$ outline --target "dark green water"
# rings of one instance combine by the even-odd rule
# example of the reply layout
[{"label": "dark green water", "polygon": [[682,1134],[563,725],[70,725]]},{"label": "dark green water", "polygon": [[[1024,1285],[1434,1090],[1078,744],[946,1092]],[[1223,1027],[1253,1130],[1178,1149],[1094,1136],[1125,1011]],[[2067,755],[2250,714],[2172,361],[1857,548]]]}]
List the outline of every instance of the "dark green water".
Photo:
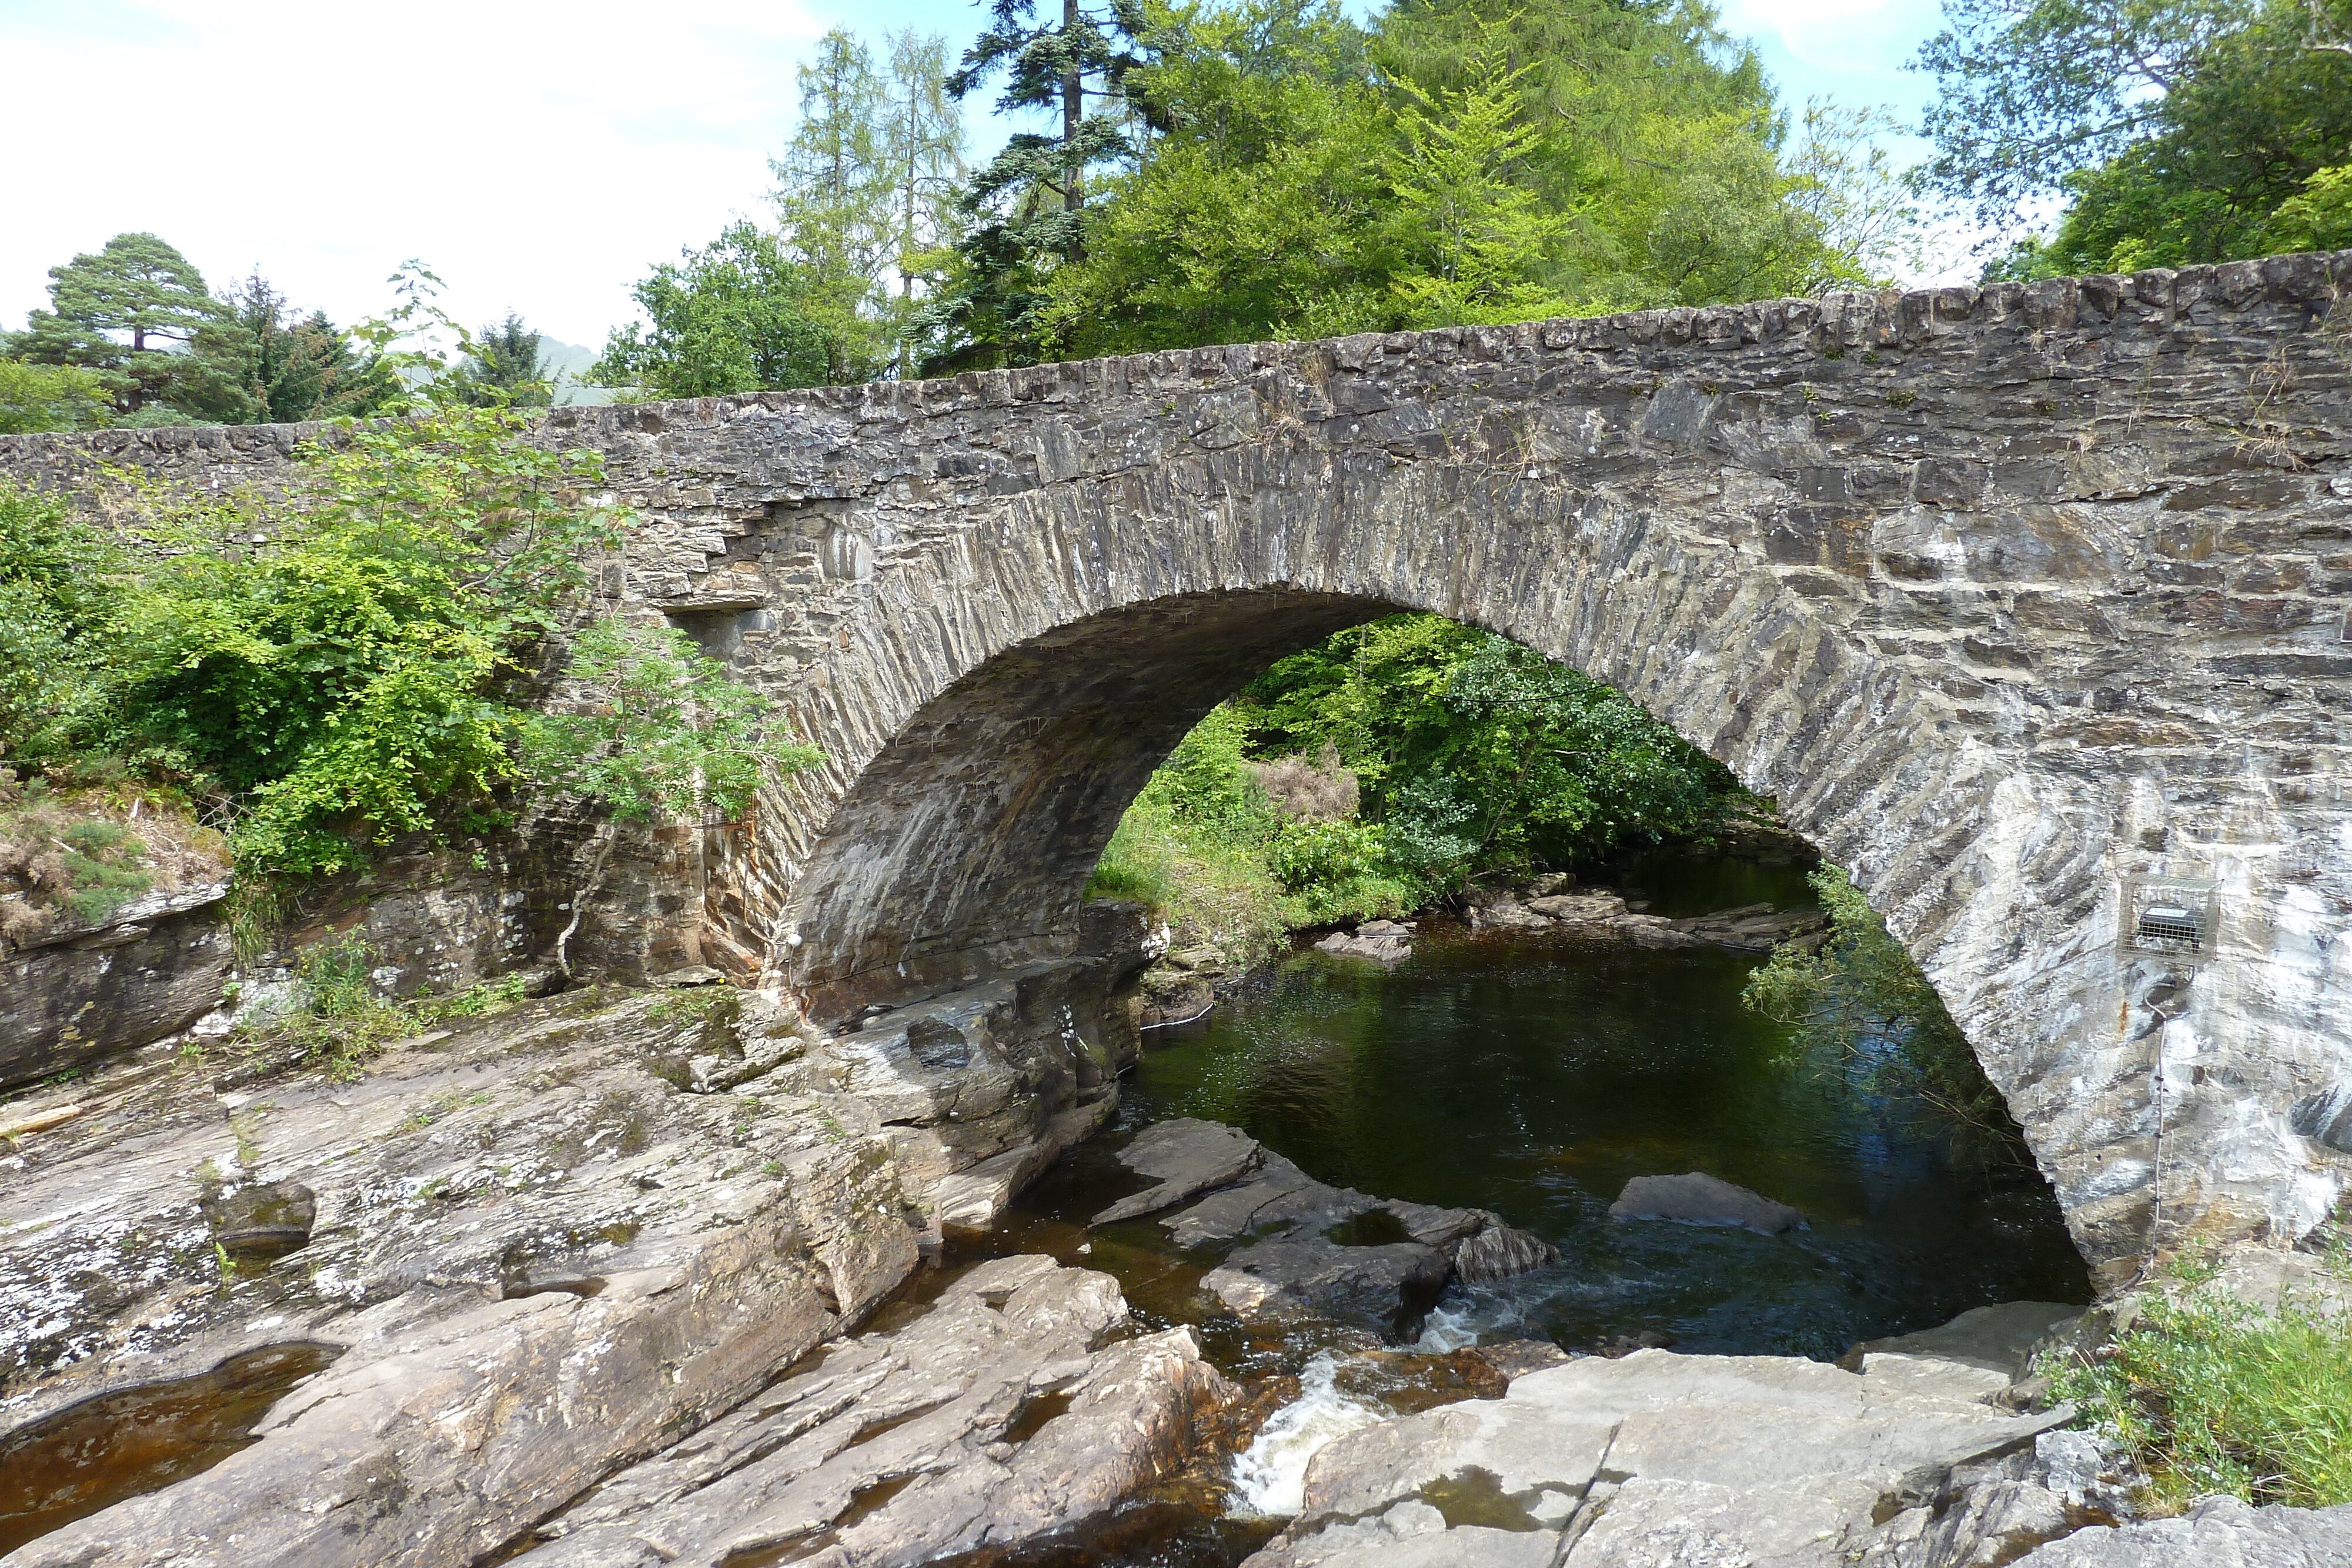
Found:
[{"label": "dark green water", "polygon": [[[1482,936],[1425,922],[1411,958],[1392,970],[1307,952],[1292,956],[1178,1040],[1150,1046],[1127,1092],[1123,1124],[1195,1115],[1239,1126],[1320,1179],[1384,1197],[1489,1208],[1561,1247],[1561,1264],[1492,1292],[1450,1294],[1433,1321],[1434,1337],[1548,1337],[1576,1349],[1648,1331],[1685,1350],[1837,1357],[1856,1340],[1931,1325],[1975,1305],[2018,1298],[2087,1301],[2090,1286],[2046,1185],[2034,1174],[1951,1156],[1942,1134],[1906,1106],[1876,1101],[1813,1066],[1780,1064],[1778,1030],[1739,1005],[1741,983],[1760,959],[1710,948],[1659,952],[1555,937]],[[1702,1170],[1805,1210],[1811,1228],[1776,1238],[1671,1222],[1609,1220],[1606,1209],[1631,1176]],[[1801,870],[1741,862],[1660,862],[1628,868],[1657,914],[1676,915],[1769,899],[1785,907],[1810,900]]]}]

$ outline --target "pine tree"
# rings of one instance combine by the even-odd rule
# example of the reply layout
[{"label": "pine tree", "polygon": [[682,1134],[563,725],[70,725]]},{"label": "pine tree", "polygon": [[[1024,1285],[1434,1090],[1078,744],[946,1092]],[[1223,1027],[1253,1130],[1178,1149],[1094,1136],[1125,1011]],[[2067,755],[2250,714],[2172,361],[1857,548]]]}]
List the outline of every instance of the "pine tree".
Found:
[{"label": "pine tree", "polygon": [[105,374],[121,412],[131,414],[154,402],[173,403],[211,394],[210,390],[194,385],[210,368],[185,356],[164,351],[165,344],[185,348],[205,326],[220,320],[223,308],[207,293],[202,275],[177,249],[152,233],[126,233],[111,237],[98,254],[86,253],[49,270],[52,309],[31,311],[26,330],[9,336],[6,353],[33,362],[81,367]]},{"label": "pine tree", "polygon": [[959,100],[1001,71],[1005,81],[996,105],[1001,111],[1050,111],[1059,118],[1056,133],[1019,132],[971,181],[967,204],[975,224],[958,246],[957,282],[926,314],[927,325],[949,340],[931,368],[954,369],[975,363],[1034,361],[1039,355],[1044,274],[1055,263],[1076,263],[1084,256],[1083,221],[1089,169],[1135,157],[1124,79],[1146,59],[1139,42],[1146,26],[1140,0],[1111,0],[1099,9],[1064,0],[1057,24],[1035,21],[1035,0],[992,0],[990,24],[946,85]]}]

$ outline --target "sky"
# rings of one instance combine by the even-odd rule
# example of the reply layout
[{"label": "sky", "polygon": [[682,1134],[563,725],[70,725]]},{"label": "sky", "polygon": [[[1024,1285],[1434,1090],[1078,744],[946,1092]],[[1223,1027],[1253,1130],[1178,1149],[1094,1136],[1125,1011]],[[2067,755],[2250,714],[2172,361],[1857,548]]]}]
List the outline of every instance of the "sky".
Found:
[{"label": "sky", "polygon": [[[673,7],[587,0],[0,0],[0,143],[16,150],[0,175],[0,329],[47,303],[47,269],[122,231],[154,231],[181,248],[217,290],[256,268],[298,304],[346,322],[386,309],[393,268],[418,257],[446,282],[443,302],[460,320],[488,323],[514,309],[551,338],[593,348],[632,312],[627,290],[655,263],[710,239],[731,216],[764,211],[767,162],[792,131],[794,68],[828,26],[844,25],[870,39],[905,26],[945,34],[959,49],[976,32],[981,10],[962,0],[695,0]],[[1753,39],[1787,102],[1880,103],[1916,121],[1927,82],[1900,68],[1937,24],[1936,8],[1915,0],[1726,0],[1725,25]],[[983,118],[973,137],[991,152],[1008,127]],[[1901,137],[1893,145],[1906,162],[1922,148]]]}]

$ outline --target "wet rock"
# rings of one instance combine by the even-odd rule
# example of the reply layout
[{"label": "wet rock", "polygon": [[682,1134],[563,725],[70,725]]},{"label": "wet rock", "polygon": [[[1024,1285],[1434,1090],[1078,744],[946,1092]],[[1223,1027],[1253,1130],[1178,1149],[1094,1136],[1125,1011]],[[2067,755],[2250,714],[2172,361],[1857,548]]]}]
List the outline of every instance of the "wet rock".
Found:
[{"label": "wet rock", "polygon": [[821,1560],[842,1568],[887,1568],[981,1549],[1005,1552],[1103,1515],[1187,1462],[1237,1391],[1203,1361],[1188,1328],[1089,1347],[1127,1318],[1126,1305],[1110,1276],[1024,1256],[984,1264],[956,1281],[911,1323],[830,1344],[818,1364],[766,1389],[726,1418],[604,1482],[590,1498],[538,1528],[543,1542],[514,1560],[533,1568],[636,1568],[653,1559],[699,1568],[747,1561]]},{"label": "wet rock", "polygon": [[1261,1149],[1256,1168],[1243,1181],[1212,1193],[1160,1222],[1179,1247],[1187,1250],[1234,1241],[1249,1236],[1292,1230],[1318,1232],[1353,1218],[1378,1206],[1375,1199],[1349,1189],[1336,1188],[1314,1180],[1281,1155]]},{"label": "wet rock", "polygon": [[1520,1340],[1475,1346],[1474,1353],[1489,1363],[1507,1379],[1515,1379],[1528,1373],[1566,1363],[1571,1357],[1556,1343],[1548,1340]]},{"label": "wet rock", "polygon": [[312,1189],[296,1181],[253,1183],[209,1188],[198,1202],[216,1247],[240,1268],[264,1265],[309,1244],[318,1207]]},{"label": "wet rock", "polygon": [[1484,905],[1473,904],[1468,911],[1468,923],[1474,931],[1549,930],[1553,923],[1549,916],[1514,900],[1507,899]]},{"label": "wet rock", "polygon": [[2220,1495],[2203,1500],[2185,1517],[2084,1529],[2016,1558],[2017,1568],[2336,1568],[2352,1559],[2352,1504],[2314,1511],[2276,1506],[2256,1509],[2234,1498]]},{"label": "wet rock", "polygon": [[1540,1239],[1510,1228],[1490,1212],[1387,1201],[1315,1181],[1291,1162],[1219,1124],[1183,1119],[1147,1127],[1118,1157],[1130,1167],[1161,1178],[1153,1187],[1110,1207],[1096,1217],[1097,1225],[1160,1212],[1195,1194],[1198,1201],[1160,1220],[1176,1244],[1186,1250],[1250,1240],[1203,1280],[1203,1286],[1244,1319],[1302,1312],[1320,1312],[1385,1335],[1398,1336],[1418,1322],[1466,1256],[1464,1279],[1483,1283],[1558,1260],[1557,1251]]},{"label": "wet rock", "polygon": [[1628,913],[1626,902],[1621,895],[1597,890],[1575,894],[1559,894],[1533,898],[1526,904],[1528,909],[1547,918],[1571,925],[1612,920]]},{"label": "wet rock", "polygon": [[1360,926],[1356,933],[1333,932],[1315,944],[1316,950],[1335,956],[1363,959],[1387,964],[1401,962],[1411,956],[1411,944],[1405,936],[1393,932],[1370,932]]},{"label": "wet rock", "polygon": [[1554,1264],[1561,1258],[1558,1247],[1527,1232],[1497,1223],[1487,1225],[1461,1243],[1452,1259],[1458,1276],[1467,1284],[1489,1283]]},{"label": "wet rock", "polygon": [[1705,1173],[1693,1172],[1676,1176],[1637,1176],[1629,1180],[1609,1212],[1616,1219],[1665,1219],[1701,1224],[1740,1227],[1769,1237],[1806,1226],[1805,1216],[1797,1209]]},{"label": "wet rock", "polygon": [[1311,1312],[1395,1339],[1410,1338],[1444,1288],[1451,1269],[1444,1253],[1411,1240],[1378,1245],[1349,1247],[1324,1237],[1288,1235],[1257,1242],[1231,1255],[1223,1265],[1202,1277],[1202,1286],[1244,1320],[1291,1312]]},{"label": "wet rock", "polygon": [[1196,1118],[1181,1118],[1150,1124],[1139,1132],[1116,1156],[1125,1167],[1156,1179],[1152,1186],[1110,1205],[1093,1218],[1093,1225],[1107,1225],[1159,1212],[1203,1192],[1228,1186],[1258,1168],[1264,1155],[1256,1142],[1234,1128]]},{"label": "wet rock", "polygon": [[1173,1027],[1195,1021],[1211,1012],[1217,998],[1211,977],[1156,966],[1145,973],[1141,986],[1140,1028],[1147,1030]]}]

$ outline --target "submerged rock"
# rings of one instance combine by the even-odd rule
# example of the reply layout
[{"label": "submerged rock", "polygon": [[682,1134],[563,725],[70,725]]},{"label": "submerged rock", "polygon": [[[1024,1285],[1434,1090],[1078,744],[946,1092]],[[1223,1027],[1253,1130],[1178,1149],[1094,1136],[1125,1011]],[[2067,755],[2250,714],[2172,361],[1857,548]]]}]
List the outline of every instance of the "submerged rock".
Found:
[{"label": "submerged rock", "polygon": [[1801,1211],[1705,1173],[1692,1172],[1675,1176],[1639,1176],[1630,1179],[1608,1212],[1615,1219],[1661,1219],[1742,1228],[1771,1237],[1807,1225]]}]

